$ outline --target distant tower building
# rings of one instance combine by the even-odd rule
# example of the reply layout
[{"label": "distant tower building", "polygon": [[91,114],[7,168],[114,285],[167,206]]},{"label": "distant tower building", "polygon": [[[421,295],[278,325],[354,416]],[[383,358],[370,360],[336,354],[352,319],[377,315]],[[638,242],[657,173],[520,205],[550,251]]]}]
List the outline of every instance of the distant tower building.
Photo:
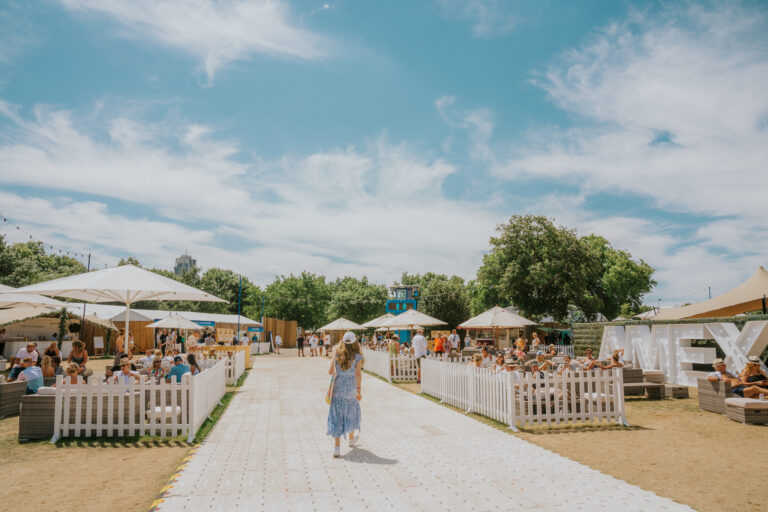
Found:
[{"label": "distant tower building", "polygon": [[189,271],[196,266],[196,260],[186,253],[175,259],[174,273],[179,276],[180,276]]}]

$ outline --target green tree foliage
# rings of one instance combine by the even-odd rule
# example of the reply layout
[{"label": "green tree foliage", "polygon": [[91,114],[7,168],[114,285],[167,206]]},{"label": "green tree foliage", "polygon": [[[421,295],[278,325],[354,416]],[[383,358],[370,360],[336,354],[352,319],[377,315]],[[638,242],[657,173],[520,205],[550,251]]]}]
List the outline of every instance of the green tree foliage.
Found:
[{"label": "green tree foliage", "polygon": [[118,263],[118,266],[131,265],[135,265],[133,266],[139,267],[141,266],[137,258],[132,257],[128,257],[126,258],[121,258]]},{"label": "green tree foliage", "polygon": [[329,284],[330,292],[330,301],[328,305],[327,318],[331,320],[342,317],[357,323],[363,323],[383,314],[385,310],[385,302],[389,296],[386,286],[369,283],[366,277],[359,279],[352,277],[338,278],[335,282]]},{"label": "green tree foliage", "polygon": [[651,266],[642,260],[634,261],[629,252],[614,249],[608,241],[602,237],[592,234],[581,239],[599,255],[601,263],[601,278],[596,293],[600,300],[601,306],[600,312],[610,319],[614,318],[623,312],[637,311],[641,312],[641,303],[643,295],[649,292],[657,283],[652,278],[654,270]]},{"label": "green tree foliage", "polygon": [[[617,315],[623,303],[638,304],[643,294],[648,292],[655,283],[651,278],[653,269],[644,262],[634,262],[628,252],[614,250],[604,238],[592,236],[579,238],[574,231],[554,225],[549,218],[538,216],[513,216],[507,224],[500,225],[497,229],[499,236],[491,238],[491,252],[486,255],[478,272],[478,283],[490,290],[486,294],[499,302],[515,304],[526,315],[535,317],[548,314],[558,319],[569,318],[569,305],[578,308],[587,319],[593,319],[599,311],[609,317]],[[486,296],[478,293],[481,298]]]},{"label": "green tree foliage", "polygon": [[[217,268],[210,268],[200,277],[199,288],[227,301],[229,303],[205,302],[199,303],[199,311],[214,313],[237,314],[238,310],[240,281],[240,275],[228,270]],[[242,314],[246,309],[252,310],[256,303],[260,303],[260,291],[257,286],[250,282],[247,278],[242,277]]]},{"label": "green tree foliage", "polygon": [[296,320],[299,326],[310,329],[320,327],[327,322],[327,307],[330,296],[330,288],[324,277],[311,273],[303,272],[299,275],[281,276],[276,278],[265,290],[266,301],[265,308],[265,316],[288,320]]},{"label": "green tree foliage", "polygon": [[401,283],[405,285],[418,285],[420,293],[418,304],[418,310],[428,315],[447,322],[449,328],[453,328],[470,317],[470,295],[463,279],[458,276],[449,276],[429,272],[422,275],[403,273],[401,277]]},{"label": "green tree foliage", "polygon": [[4,236],[0,235],[0,283],[14,287],[20,287],[44,281],[81,273],[86,271],[85,266],[77,260],[67,256],[47,254],[42,242],[21,242],[7,245]]}]

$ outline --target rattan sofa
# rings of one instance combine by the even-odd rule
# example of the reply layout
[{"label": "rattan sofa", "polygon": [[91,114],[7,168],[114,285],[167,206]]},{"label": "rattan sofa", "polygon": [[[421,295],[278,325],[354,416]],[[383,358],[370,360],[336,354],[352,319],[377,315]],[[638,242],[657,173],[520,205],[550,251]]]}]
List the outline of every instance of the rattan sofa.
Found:
[{"label": "rattan sofa", "polygon": [[729,383],[722,381],[710,382],[706,379],[701,378],[697,380],[698,388],[699,409],[722,414],[726,413],[725,399],[738,396],[731,392],[731,388]]},{"label": "rattan sofa", "polygon": [[26,393],[26,382],[22,382],[0,383],[0,419],[15,415],[19,413],[19,409],[22,398]]}]

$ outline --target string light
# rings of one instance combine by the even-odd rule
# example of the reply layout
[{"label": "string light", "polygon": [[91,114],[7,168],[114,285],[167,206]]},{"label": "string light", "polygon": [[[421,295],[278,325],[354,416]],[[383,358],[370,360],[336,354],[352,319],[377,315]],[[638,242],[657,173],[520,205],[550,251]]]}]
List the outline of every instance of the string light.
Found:
[{"label": "string light", "polygon": [[[46,246],[50,252],[57,252],[61,255],[65,255],[72,258],[85,260],[89,253],[79,251],[69,250],[64,247],[55,246],[38,238],[21,226],[8,219],[9,218],[1,213],[0,214],[3,223],[11,226],[28,237],[30,242],[39,242],[45,250]],[[91,258],[97,262],[104,265],[104,269],[108,267],[107,263],[99,258],[91,254]]]}]

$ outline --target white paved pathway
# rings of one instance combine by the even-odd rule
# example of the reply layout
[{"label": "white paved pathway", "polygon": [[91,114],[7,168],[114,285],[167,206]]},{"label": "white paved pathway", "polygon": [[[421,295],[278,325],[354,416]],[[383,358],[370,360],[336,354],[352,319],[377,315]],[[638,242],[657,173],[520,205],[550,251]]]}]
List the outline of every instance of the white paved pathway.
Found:
[{"label": "white paved pathway", "polygon": [[253,371],[216,427],[176,480],[158,511],[236,510],[269,511],[359,511],[363,510],[476,511],[515,510],[538,511],[680,511],[688,508],[567,459],[369,376],[363,377],[363,429],[360,446],[350,450],[342,439],[342,458],[332,459],[331,441],[325,436],[327,408],[324,398],[328,382],[328,359],[256,357]]}]

